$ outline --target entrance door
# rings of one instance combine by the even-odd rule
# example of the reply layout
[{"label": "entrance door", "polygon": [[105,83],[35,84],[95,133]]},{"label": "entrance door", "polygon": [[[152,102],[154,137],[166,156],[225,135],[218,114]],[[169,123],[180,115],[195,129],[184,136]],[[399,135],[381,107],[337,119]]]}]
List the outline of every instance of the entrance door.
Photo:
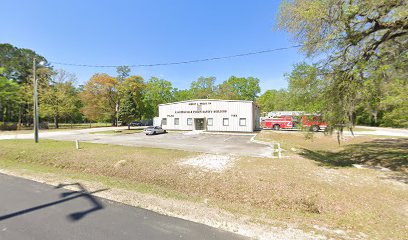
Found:
[{"label": "entrance door", "polygon": [[204,130],[204,118],[195,118],[195,130]]}]

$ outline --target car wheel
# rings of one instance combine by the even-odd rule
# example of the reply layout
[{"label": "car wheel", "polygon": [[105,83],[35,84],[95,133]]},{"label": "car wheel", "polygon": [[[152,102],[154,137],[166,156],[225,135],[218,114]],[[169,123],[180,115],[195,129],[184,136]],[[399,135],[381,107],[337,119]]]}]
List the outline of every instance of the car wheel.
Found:
[{"label": "car wheel", "polygon": [[315,125],[313,126],[312,127],[312,131],[314,132],[318,132],[320,130],[319,126]]},{"label": "car wheel", "polygon": [[279,124],[275,124],[273,127],[274,130],[280,130],[280,125]]},{"label": "car wheel", "polygon": [[167,131],[165,129],[163,133],[167,133]]}]

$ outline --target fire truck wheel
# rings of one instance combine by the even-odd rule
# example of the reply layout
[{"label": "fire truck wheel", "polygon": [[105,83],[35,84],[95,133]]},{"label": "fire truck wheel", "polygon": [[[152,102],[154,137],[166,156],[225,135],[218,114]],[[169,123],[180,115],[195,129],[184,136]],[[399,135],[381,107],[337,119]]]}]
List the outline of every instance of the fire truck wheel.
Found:
[{"label": "fire truck wheel", "polygon": [[313,126],[312,127],[312,131],[314,132],[318,132],[320,128],[318,127],[320,126],[315,125]]},{"label": "fire truck wheel", "polygon": [[279,124],[275,124],[273,127],[274,130],[280,130],[280,125]]}]

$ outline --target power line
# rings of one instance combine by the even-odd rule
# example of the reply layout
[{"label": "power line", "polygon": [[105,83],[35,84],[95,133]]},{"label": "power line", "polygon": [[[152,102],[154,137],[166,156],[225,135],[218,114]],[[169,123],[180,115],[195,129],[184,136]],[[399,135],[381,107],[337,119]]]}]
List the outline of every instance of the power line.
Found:
[{"label": "power line", "polygon": [[[234,58],[261,54],[273,52],[278,51],[286,50],[290,49],[297,48],[304,46],[305,45],[301,44],[299,45],[293,45],[288,47],[284,47],[272,49],[253,52],[250,52],[233,55],[217,57],[208,58],[192,60],[175,62],[162,63],[146,64],[139,64],[129,65],[129,67],[149,67],[162,66],[177,65],[195,63],[200,62],[204,62],[217,60]],[[124,65],[95,65],[83,64],[67,63],[50,61],[49,63],[57,65],[72,66],[82,67],[99,68],[116,68]]]}]

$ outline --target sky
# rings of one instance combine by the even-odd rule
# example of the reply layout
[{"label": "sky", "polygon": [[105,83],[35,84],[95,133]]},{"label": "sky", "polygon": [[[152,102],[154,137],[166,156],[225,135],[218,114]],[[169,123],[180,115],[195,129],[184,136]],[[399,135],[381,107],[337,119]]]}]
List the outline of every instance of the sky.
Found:
[{"label": "sky", "polygon": [[[223,0],[208,0],[204,1],[196,0],[144,0],[136,1],[72,0],[68,1],[40,0],[33,1],[1,0],[0,43],[9,43],[20,48],[29,48],[43,56],[50,62],[97,65],[131,65],[175,62],[233,55],[242,53],[253,52],[296,45],[291,39],[288,33],[275,29],[275,18],[279,8],[280,0]],[[150,67],[133,67],[131,75],[141,75],[146,80],[153,76],[169,80],[175,88],[184,89],[189,88],[190,84],[201,76],[215,76],[217,85],[232,76],[243,77],[253,76],[259,78],[262,91],[287,87],[284,74],[291,71],[293,64],[307,59],[295,48],[286,50],[242,57],[178,65]],[[77,84],[85,84],[94,73],[106,73],[116,77],[116,68],[89,68],[52,64],[56,69],[61,68],[77,75]]]}]

